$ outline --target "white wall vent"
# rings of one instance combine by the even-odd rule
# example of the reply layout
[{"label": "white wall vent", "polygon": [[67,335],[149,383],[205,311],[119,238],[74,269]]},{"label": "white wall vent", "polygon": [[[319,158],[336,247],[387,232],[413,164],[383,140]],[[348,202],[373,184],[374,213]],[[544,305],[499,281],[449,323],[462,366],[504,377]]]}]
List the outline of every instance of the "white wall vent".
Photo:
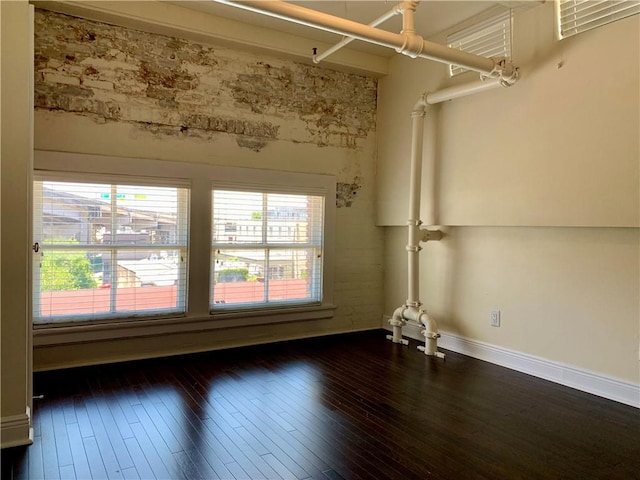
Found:
[{"label": "white wall vent", "polygon": [[[449,47],[461,50],[470,53],[486,57],[499,58],[511,58],[511,11],[504,11],[499,14],[489,18],[448,36],[446,41]],[[455,76],[468,70],[452,63],[449,67],[450,76]]]},{"label": "white wall vent", "polygon": [[622,0],[618,1],[608,0],[558,0],[556,3],[556,15],[558,27],[559,38],[563,39],[594,28],[640,13],[640,1],[636,0]]}]

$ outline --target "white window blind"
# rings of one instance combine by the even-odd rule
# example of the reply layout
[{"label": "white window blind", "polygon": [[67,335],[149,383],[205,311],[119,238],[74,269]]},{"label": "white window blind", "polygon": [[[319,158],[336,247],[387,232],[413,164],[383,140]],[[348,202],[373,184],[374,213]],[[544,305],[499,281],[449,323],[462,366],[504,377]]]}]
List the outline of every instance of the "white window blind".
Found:
[{"label": "white window blind", "polygon": [[623,0],[619,1],[607,0],[557,0],[556,8],[559,36],[562,39],[627,17],[636,14],[640,13],[640,1],[636,0]]},{"label": "white window blind", "polygon": [[110,179],[74,177],[73,181],[64,181],[54,174],[40,174],[34,183],[34,241],[40,245],[39,262],[34,262],[34,324],[141,316],[162,313],[185,313],[186,297],[188,231],[188,188],[174,186],[160,186],[135,180],[115,183]]},{"label": "white window blind", "polygon": [[[449,47],[485,57],[498,58],[511,58],[511,11],[506,11],[448,36],[447,43]],[[449,68],[450,76],[454,76],[469,70],[456,65],[451,64]]]},{"label": "white window blind", "polygon": [[213,205],[212,260],[212,310],[242,307],[257,307],[317,303],[322,301],[324,207],[325,196],[296,193],[275,193],[263,191],[222,188],[214,188],[212,196]]}]

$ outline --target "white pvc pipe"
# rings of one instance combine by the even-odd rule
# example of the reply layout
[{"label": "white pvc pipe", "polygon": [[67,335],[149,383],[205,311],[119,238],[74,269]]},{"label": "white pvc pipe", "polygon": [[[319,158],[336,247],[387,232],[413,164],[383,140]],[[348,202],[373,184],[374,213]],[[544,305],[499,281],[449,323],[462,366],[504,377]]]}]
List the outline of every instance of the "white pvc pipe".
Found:
[{"label": "white pvc pipe", "polygon": [[419,318],[424,328],[421,332],[425,339],[425,346],[419,346],[418,349],[422,351],[427,355],[441,357],[439,358],[444,358],[445,354],[438,352],[437,345],[437,340],[440,336],[435,320],[423,312]]},{"label": "white pvc pipe", "polygon": [[386,338],[393,341],[395,343],[399,343],[403,344],[408,345],[408,341],[403,339],[402,334],[402,326],[405,324],[404,313],[407,308],[406,306],[401,306],[396,309],[392,317],[389,322],[392,327],[392,335],[387,335]]},{"label": "white pvc pipe", "polygon": [[426,102],[431,105],[454,99],[503,86],[503,80],[499,78],[492,78],[490,79],[483,79],[457,86],[446,88],[426,95]]},{"label": "white pvc pipe", "polygon": [[[352,37],[347,37],[340,42],[326,50],[326,51],[320,54],[313,57],[313,62],[318,63],[329,56],[350,43],[356,39]],[[376,27],[380,25],[394,16],[402,13],[401,4],[398,4],[390,10],[381,16],[372,21],[368,25],[372,27]]]},{"label": "white pvc pipe", "polygon": [[415,12],[418,2],[404,2],[403,14],[402,21],[402,29],[401,33],[407,35],[415,35],[415,27],[414,18]]},{"label": "white pvc pipe", "polygon": [[[388,337],[395,343],[407,343],[402,338],[402,328],[408,319],[423,325],[425,329],[421,331],[425,338],[425,345],[418,348],[426,354],[432,356],[445,357],[437,349],[437,340],[439,336],[436,321],[420,308],[422,304],[419,299],[419,263],[420,241],[424,241],[429,238],[421,228],[420,211],[422,168],[422,156],[424,131],[424,120],[427,108],[431,105],[501,86],[508,86],[518,80],[517,70],[509,80],[499,79],[483,79],[458,86],[447,88],[433,93],[421,95],[414,106],[411,114],[412,122],[412,138],[411,143],[409,208],[407,253],[408,259],[408,298],[405,305],[396,309],[390,322],[393,330],[393,335]],[[434,235],[433,239],[438,239],[442,236]]]},{"label": "white pvc pipe", "polygon": [[422,166],[423,132],[424,128],[425,106],[418,105],[412,113],[412,136],[410,170],[410,185],[409,198],[410,198],[408,226],[408,243],[406,248],[408,253],[408,297],[406,305],[416,307],[420,307],[419,296],[419,252],[421,248],[419,245],[421,235],[420,230],[420,194],[421,188]]},{"label": "white pvc pipe", "polygon": [[414,57],[421,57],[448,64],[453,64],[488,75],[495,75],[497,64],[492,59],[468,53],[424,40],[421,36],[413,34],[397,34],[335,16],[302,7],[277,0],[245,0],[241,2],[233,0],[216,0],[217,2],[255,12],[260,13],[338,34],[395,49],[399,52]]}]

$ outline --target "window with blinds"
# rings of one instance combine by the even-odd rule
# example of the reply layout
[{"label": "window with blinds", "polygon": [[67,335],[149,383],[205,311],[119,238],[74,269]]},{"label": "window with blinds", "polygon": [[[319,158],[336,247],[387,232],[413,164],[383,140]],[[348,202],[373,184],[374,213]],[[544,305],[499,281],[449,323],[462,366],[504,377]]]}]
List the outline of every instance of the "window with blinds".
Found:
[{"label": "window with blinds", "polygon": [[258,307],[318,303],[322,301],[324,196],[304,193],[286,193],[214,187],[212,195],[212,254],[211,283],[212,287],[211,308],[215,310],[231,307]]},{"label": "window with blinds", "polygon": [[556,13],[558,26],[559,38],[563,39],[594,28],[640,13],[640,1],[636,0],[624,0],[620,1],[606,0],[558,0],[556,3]]},{"label": "window with blinds", "polygon": [[36,178],[34,185],[34,239],[39,245],[39,261],[34,261],[33,290],[34,324],[142,316],[185,312],[186,302],[188,231],[188,189],[183,186],[161,185],[139,180],[124,183],[102,178],[66,178],[48,174]]},{"label": "window with blinds", "polygon": [[[506,11],[448,36],[446,41],[449,47],[485,57],[498,58],[511,58],[511,11]],[[468,71],[467,69],[453,64],[449,65],[449,72],[451,77]]]}]

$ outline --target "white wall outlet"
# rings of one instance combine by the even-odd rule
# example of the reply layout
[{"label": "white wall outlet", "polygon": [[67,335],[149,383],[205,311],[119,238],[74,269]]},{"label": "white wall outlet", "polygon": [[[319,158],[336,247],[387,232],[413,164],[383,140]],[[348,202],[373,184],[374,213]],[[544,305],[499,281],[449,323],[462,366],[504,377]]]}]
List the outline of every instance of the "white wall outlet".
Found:
[{"label": "white wall outlet", "polygon": [[500,327],[500,310],[492,310],[490,313],[490,325],[494,327]]}]

